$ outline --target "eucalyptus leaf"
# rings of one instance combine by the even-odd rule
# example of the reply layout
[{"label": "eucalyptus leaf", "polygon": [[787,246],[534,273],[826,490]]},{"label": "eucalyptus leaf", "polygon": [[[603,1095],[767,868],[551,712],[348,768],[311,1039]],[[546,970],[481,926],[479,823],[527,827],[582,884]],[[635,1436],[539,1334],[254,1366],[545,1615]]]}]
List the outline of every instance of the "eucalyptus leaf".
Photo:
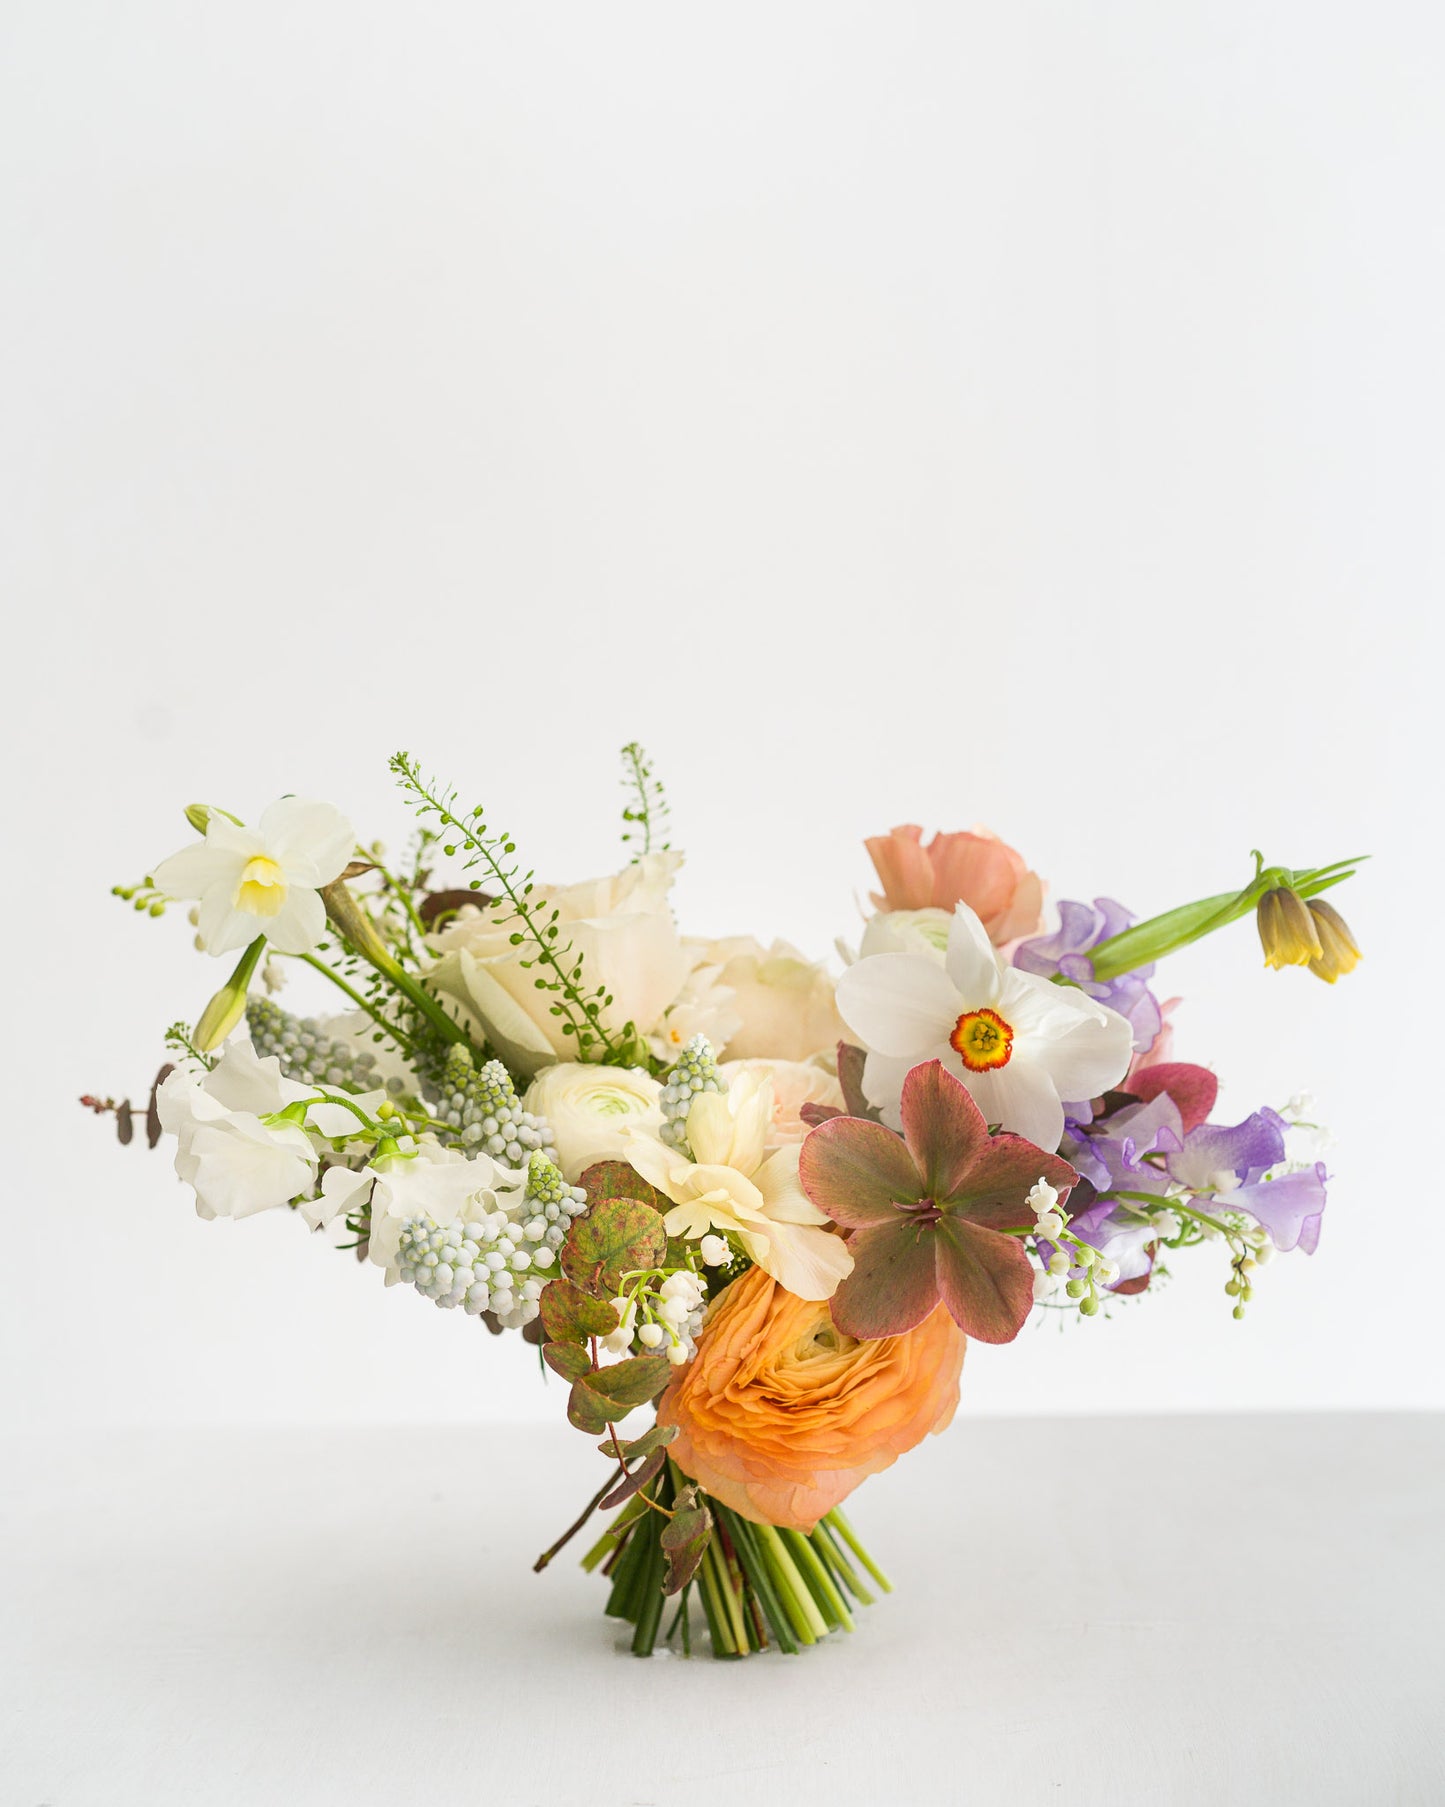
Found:
[{"label": "eucalyptus leaf", "polygon": [[586,1214],[574,1220],[560,1251],[561,1266],[568,1280],[584,1291],[603,1298],[616,1292],[626,1273],[657,1267],[666,1254],[667,1239],[658,1213],[640,1200],[614,1197],[601,1201]]},{"label": "eucalyptus leaf", "polygon": [[591,1337],[605,1336],[618,1327],[618,1316],[610,1301],[592,1296],[565,1278],[558,1277],[551,1280],[543,1289],[539,1303],[540,1319],[548,1337],[553,1342],[584,1343]]}]

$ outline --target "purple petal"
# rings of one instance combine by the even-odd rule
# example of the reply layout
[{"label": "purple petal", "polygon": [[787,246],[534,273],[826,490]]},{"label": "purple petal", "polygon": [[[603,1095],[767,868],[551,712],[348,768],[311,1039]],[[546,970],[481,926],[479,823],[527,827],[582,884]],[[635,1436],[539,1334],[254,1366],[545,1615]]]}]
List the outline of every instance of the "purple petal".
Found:
[{"label": "purple petal", "polygon": [[1247,1212],[1266,1230],[1274,1246],[1282,1252],[1299,1247],[1307,1253],[1313,1253],[1318,1244],[1321,1216],[1326,1203],[1327,1172],[1323,1163],[1316,1163],[1314,1167],[1255,1184],[1243,1186],[1224,1196],[1221,1201],[1227,1209]]},{"label": "purple petal", "polygon": [[1284,1159],[1284,1137],[1276,1113],[1260,1111],[1235,1126],[1203,1124],[1185,1136],[1183,1149],[1168,1158],[1168,1170],[1175,1180],[1192,1188],[1210,1190],[1220,1173],[1232,1173],[1241,1180],[1261,1173]]}]

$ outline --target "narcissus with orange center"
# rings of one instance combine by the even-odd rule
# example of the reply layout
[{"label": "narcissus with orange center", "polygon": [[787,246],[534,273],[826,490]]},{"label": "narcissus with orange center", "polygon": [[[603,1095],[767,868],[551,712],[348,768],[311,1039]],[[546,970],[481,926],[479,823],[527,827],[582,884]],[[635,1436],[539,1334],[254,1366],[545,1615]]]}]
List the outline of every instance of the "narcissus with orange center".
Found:
[{"label": "narcissus with orange center", "polygon": [[988,1007],[960,1014],[949,1038],[950,1044],[958,1054],[969,1071],[980,1072],[995,1070],[1007,1065],[1011,1057],[1014,1032],[1011,1026],[996,1012]]}]

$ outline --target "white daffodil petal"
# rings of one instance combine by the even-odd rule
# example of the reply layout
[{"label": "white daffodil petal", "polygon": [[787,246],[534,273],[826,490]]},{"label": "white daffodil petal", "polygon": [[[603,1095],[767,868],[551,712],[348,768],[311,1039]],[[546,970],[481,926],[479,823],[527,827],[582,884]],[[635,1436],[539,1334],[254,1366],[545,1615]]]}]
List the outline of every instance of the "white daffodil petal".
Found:
[{"label": "white daffodil petal", "polygon": [[887,1056],[915,1061],[927,1058],[949,1036],[963,1007],[956,986],[945,971],[927,956],[911,954],[882,954],[858,961],[842,975],[837,988],[837,1005],[846,1024],[867,1048]]},{"label": "white daffodil petal", "polygon": [[[901,1128],[901,1091],[908,1072],[919,1062],[911,1058],[893,1058],[870,1052],[866,1056],[862,1081],[863,1092],[868,1102],[878,1108],[885,1123],[896,1130]],[[946,1044],[942,1044],[922,1058],[948,1057],[956,1070],[961,1065]]]},{"label": "white daffodil petal", "polygon": [[945,969],[968,1010],[989,1007],[996,1002],[1000,991],[1001,977],[998,957],[978,915],[961,901],[955,909],[949,930]]},{"label": "white daffodil petal", "polygon": [[280,952],[296,955],[309,953],[324,937],[326,926],[325,907],[318,892],[298,885],[291,888],[281,909],[272,918],[254,919],[257,932],[264,932],[269,942]]},{"label": "white daffodil petal", "polygon": [[1007,1066],[979,1074],[965,1070],[960,1062],[950,1062],[951,1068],[968,1089],[986,1120],[1025,1138],[1047,1153],[1056,1153],[1063,1134],[1064,1120],[1061,1100],[1047,1072],[1016,1056]]},{"label": "white daffodil petal", "polygon": [[236,856],[215,847],[208,842],[200,842],[181,850],[162,861],[154,870],[153,881],[159,890],[171,897],[181,899],[198,899],[213,885],[238,882],[240,868]]},{"label": "white daffodil petal", "polygon": [[213,887],[200,901],[198,917],[198,934],[206,952],[214,957],[246,946],[263,930],[260,920],[250,913],[235,908],[231,896],[224,887]]},{"label": "white daffodil petal", "polygon": [[1073,1025],[1042,1040],[1030,1054],[1047,1073],[1061,1098],[1070,1102],[1091,1099],[1119,1084],[1126,1074],[1133,1054],[1133,1032],[1130,1023],[1119,1014],[1075,992],[1080,1004],[1090,1006],[1089,1010],[1077,1009]]},{"label": "white daffodil petal", "polygon": [[348,864],[356,844],[354,828],[332,804],[287,796],[270,805],[261,817],[260,832],[267,853],[283,867],[290,883],[316,888],[333,882]]}]

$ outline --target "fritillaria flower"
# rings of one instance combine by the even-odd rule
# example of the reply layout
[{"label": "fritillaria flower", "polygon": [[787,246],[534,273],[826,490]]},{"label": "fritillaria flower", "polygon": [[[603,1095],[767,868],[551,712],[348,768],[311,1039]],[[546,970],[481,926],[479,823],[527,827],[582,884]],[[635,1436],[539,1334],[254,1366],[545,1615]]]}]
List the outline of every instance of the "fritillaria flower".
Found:
[{"label": "fritillaria flower", "polygon": [[1320,946],[1320,954],[1309,962],[1309,970],[1332,985],[1339,977],[1352,971],[1362,957],[1348,926],[1337,910],[1320,898],[1309,900],[1308,907]]},{"label": "fritillaria flower", "polygon": [[936,1060],[914,1067],[903,1084],[901,1103],[903,1136],[865,1119],[836,1117],[815,1128],[802,1147],[798,1178],[816,1208],[851,1233],[848,1245],[854,1264],[833,1295],[830,1309],[838,1330],[863,1340],[901,1334],[924,1320],[941,1301],[964,1332],[988,1343],[1004,1343],[1016,1337],[1034,1302],[1034,1271],[1018,1232],[1035,1229],[1036,1214],[1028,1196],[1040,1180],[1062,1197],[1079,1178],[1070,1164],[1011,1133],[991,1135],[983,1115],[965,1087]]}]

